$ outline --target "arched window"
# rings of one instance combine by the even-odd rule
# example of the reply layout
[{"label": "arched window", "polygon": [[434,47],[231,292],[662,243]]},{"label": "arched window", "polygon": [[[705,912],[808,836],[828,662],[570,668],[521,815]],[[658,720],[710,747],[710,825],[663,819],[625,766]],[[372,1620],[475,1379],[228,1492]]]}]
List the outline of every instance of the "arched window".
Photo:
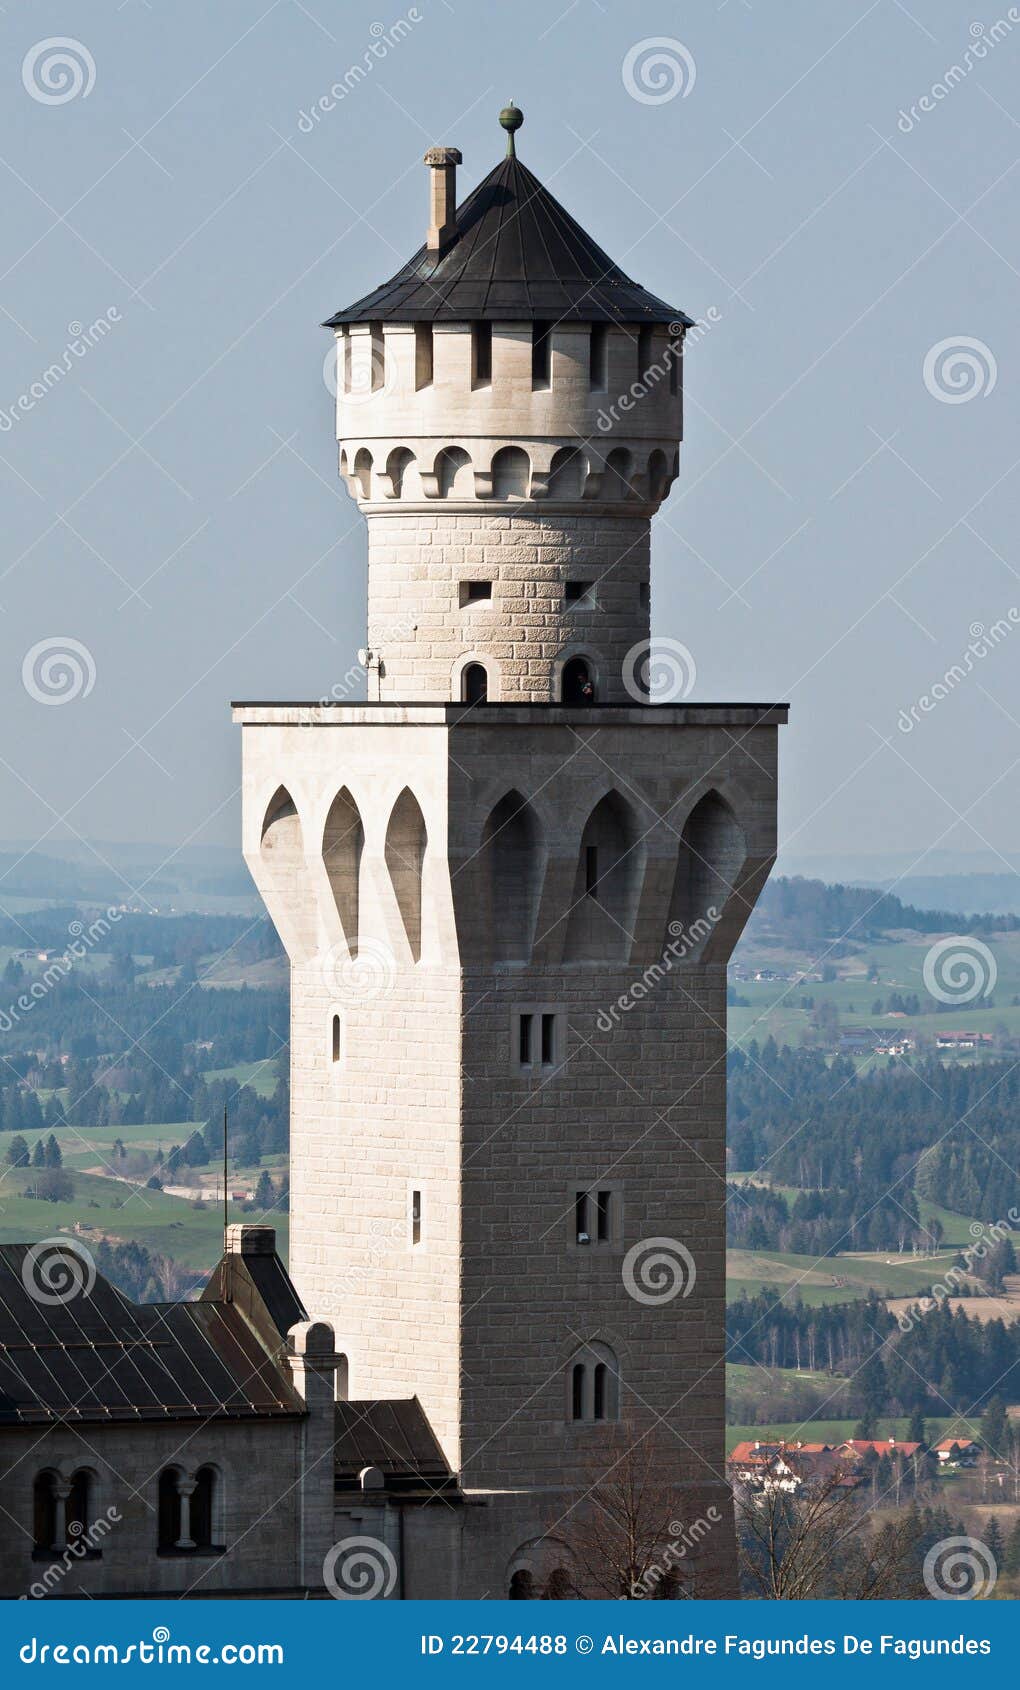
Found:
[{"label": "arched window", "polygon": [[586,461],[583,453],[578,448],[560,448],[554,455],[551,462],[548,493],[551,498],[575,499],[581,497],[586,474]]},{"label": "arched window", "polygon": [[158,1483],[157,1538],[159,1552],[171,1552],[181,1547],[181,1500],[178,1487],[183,1474],[175,1467],[169,1467],[160,1472]]},{"label": "arched window", "polygon": [[691,954],[702,953],[727,903],[736,898],[738,913],[744,903],[740,926],[757,900],[757,885],[744,887],[742,881],[746,850],[744,835],[728,803],[718,794],[710,791],[691,811],[681,836],[669,916],[671,933],[681,924]]},{"label": "arched window", "polygon": [[544,1593],[545,1599],[560,1600],[568,1600],[573,1598],[577,1595],[570,1572],[564,1567],[560,1566],[553,1569],[549,1576]]},{"label": "arched window", "polygon": [[627,499],[631,493],[631,479],[633,472],[633,462],[631,453],[623,448],[616,448],[608,454],[604,478],[604,498],[615,501]]},{"label": "arched window", "polygon": [[389,480],[392,496],[398,498],[402,495],[405,474],[410,466],[415,463],[414,453],[409,449],[405,447],[392,450],[386,461],[386,476]]},{"label": "arched window", "polygon": [[440,498],[454,497],[474,498],[474,483],[471,462],[468,452],[461,448],[447,447],[438,454],[435,467],[438,494]]},{"label": "arched window", "polygon": [[212,1465],[204,1465],[196,1472],[193,1492],[190,1499],[190,1535],[197,1550],[207,1550],[222,1546],[224,1536],[221,1518],[221,1480],[218,1472]]},{"label": "arched window", "polygon": [[289,793],[282,785],[277,790],[268,807],[263,825],[261,844],[263,856],[286,860],[288,865],[292,862],[296,865],[303,855],[303,849],[301,825],[296,807]]},{"label": "arched window", "polygon": [[369,499],[371,495],[371,484],[373,461],[371,452],[366,448],[360,448],[355,455],[352,474],[360,489],[361,498]]},{"label": "arched window", "polygon": [[87,1469],[82,1468],[75,1471],[72,1476],[66,1507],[67,1532],[71,1539],[81,1539],[87,1531],[91,1521],[92,1476]]},{"label": "arched window", "polygon": [[35,1552],[46,1554],[64,1548],[64,1542],[57,1543],[56,1476],[50,1469],[36,1475],[33,1486],[33,1541]]},{"label": "arched window", "polygon": [[492,477],[493,495],[498,498],[527,498],[531,466],[528,454],[521,447],[502,447],[492,459]]},{"label": "arched window", "polygon": [[413,960],[417,962],[421,957],[422,878],[427,836],[424,818],[417,801],[408,788],[404,788],[393,807],[386,832],[385,859]]},{"label": "arched window", "polygon": [[643,860],[643,849],[632,809],[620,795],[610,791],[594,808],[583,830],[570,905],[564,961],[626,960],[631,949]]},{"label": "arched window", "polygon": [[539,844],[538,829],[533,812],[521,794],[515,790],[506,794],[492,810],[483,828],[480,865],[485,891],[491,959],[498,961],[526,961],[530,956],[537,907],[539,876]]},{"label": "arched window", "polygon": [[325,824],[322,843],[323,858],[337,910],[351,956],[357,955],[358,934],[360,871],[364,840],[364,831],[358,807],[348,789],[344,786],[333,800]]},{"label": "arched window", "polygon": [[511,1576],[508,1595],[511,1600],[517,1599],[530,1600],[535,1598],[534,1577],[529,1569],[519,1569]]},{"label": "arched window", "polygon": [[332,1063],[337,1064],[341,1061],[342,1045],[341,1018],[338,1013],[334,1013],[331,1019],[331,1038],[330,1043]]},{"label": "arched window", "polygon": [[488,678],[485,666],[480,663],[470,663],[463,670],[461,680],[462,701],[467,704],[483,704],[487,702],[488,692]]},{"label": "arched window", "polygon": [[569,1365],[568,1404],[568,1419],[573,1423],[592,1424],[617,1421],[619,1417],[619,1364],[613,1351],[604,1343],[592,1342],[577,1353]]},{"label": "arched window", "polygon": [[570,705],[587,705],[595,702],[595,685],[590,665],[587,659],[581,656],[577,656],[568,660],[563,668],[561,680],[561,691],[562,703]]},{"label": "arched window", "polygon": [[656,449],[650,455],[648,465],[648,492],[650,499],[659,500],[663,498],[668,490],[669,484],[669,470],[666,455],[661,449]]}]

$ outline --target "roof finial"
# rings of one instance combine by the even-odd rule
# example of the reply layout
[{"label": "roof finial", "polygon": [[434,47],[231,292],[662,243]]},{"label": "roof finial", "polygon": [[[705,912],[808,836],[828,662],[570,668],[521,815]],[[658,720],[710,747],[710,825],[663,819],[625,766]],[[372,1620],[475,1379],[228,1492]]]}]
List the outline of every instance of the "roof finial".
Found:
[{"label": "roof finial", "polygon": [[504,107],[499,114],[499,121],[501,125],[507,132],[508,136],[506,157],[515,157],[516,153],[514,135],[524,122],[523,112],[512,102],[508,106]]}]

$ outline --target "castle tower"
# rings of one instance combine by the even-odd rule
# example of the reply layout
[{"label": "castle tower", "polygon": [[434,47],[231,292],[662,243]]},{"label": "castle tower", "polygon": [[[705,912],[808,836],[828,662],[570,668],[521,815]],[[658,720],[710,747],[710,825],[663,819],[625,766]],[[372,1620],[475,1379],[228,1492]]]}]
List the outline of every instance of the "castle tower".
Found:
[{"label": "castle tower", "polygon": [[457,208],[455,148],[431,148],[427,242],[389,283],[329,320],[337,338],[340,471],[366,518],[369,538],[367,702],[236,706],[244,735],[244,854],[292,961],[291,1273],[311,1311],[334,1324],[352,1399],[418,1396],[473,1508],[442,1510],[410,1595],[504,1596],[514,1575],[539,1583],[569,1562],[569,1519],[604,1453],[652,1437],[667,1481],[685,1497],[685,1520],[720,1517],[702,1545],[699,1594],[733,1592],[732,1519],[724,1476],[724,1211],[726,962],[775,856],[777,732],[784,706],[708,705],[649,699],[649,524],[678,470],[684,317],[627,278],[515,156],[519,111],[502,112],[508,155]]}]

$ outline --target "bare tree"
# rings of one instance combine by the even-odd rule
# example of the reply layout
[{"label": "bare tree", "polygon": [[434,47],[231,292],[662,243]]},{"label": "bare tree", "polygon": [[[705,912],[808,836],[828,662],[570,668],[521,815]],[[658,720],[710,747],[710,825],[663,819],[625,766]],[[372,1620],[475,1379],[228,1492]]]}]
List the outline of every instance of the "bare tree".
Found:
[{"label": "bare tree", "polygon": [[871,1530],[857,1491],[846,1484],[847,1474],[837,1467],[823,1479],[802,1485],[793,1493],[774,1484],[742,1490],[736,1499],[739,1550],[743,1583],[755,1597],[768,1600],[797,1600],[828,1597],[862,1601],[924,1594],[917,1589],[916,1536],[908,1520],[893,1521]]},{"label": "bare tree", "polygon": [[687,1599],[707,1593],[699,1587],[699,1551],[702,1540],[714,1530],[728,1529],[721,1509],[707,1508],[705,1516],[690,1520],[690,1501],[684,1490],[672,1477],[676,1460],[651,1433],[634,1443],[634,1433],[622,1428],[616,1436],[607,1440],[594,1460],[586,1495],[567,1519],[556,1522],[555,1532],[570,1554],[579,1588],[565,1594],[617,1599]]}]

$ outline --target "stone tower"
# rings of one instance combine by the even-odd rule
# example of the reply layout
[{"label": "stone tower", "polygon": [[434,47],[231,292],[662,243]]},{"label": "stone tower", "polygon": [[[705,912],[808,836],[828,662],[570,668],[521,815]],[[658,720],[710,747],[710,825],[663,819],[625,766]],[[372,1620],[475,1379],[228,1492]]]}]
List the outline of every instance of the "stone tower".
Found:
[{"label": "stone tower", "polygon": [[[626,277],[515,156],[519,111],[507,108],[508,155],[458,208],[455,148],[426,152],[432,193],[427,241],[391,281],[329,320],[337,339],[339,468],[369,527],[367,702],[236,706],[244,732],[244,854],[292,961],[291,1273],[311,1311],[334,1324],[352,1398],[419,1397],[471,1506],[440,1511],[410,1595],[473,1596],[541,1589],[551,1573],[570,1577],[572,1506],[610,1457],[653,1440],[664,1483],[680,1489],[686,1521],[720,1515],[699,1551],[699,1594],[733,1591],[732,1521],[724,1475],[724,1209],[726,962],[775,856],[777,734],[784,706],[687,703],[682,671],[660,702],[650,651],[649,525],[678,470],[684,317]],[[685,648],[664,641],[667,667]]]}]

